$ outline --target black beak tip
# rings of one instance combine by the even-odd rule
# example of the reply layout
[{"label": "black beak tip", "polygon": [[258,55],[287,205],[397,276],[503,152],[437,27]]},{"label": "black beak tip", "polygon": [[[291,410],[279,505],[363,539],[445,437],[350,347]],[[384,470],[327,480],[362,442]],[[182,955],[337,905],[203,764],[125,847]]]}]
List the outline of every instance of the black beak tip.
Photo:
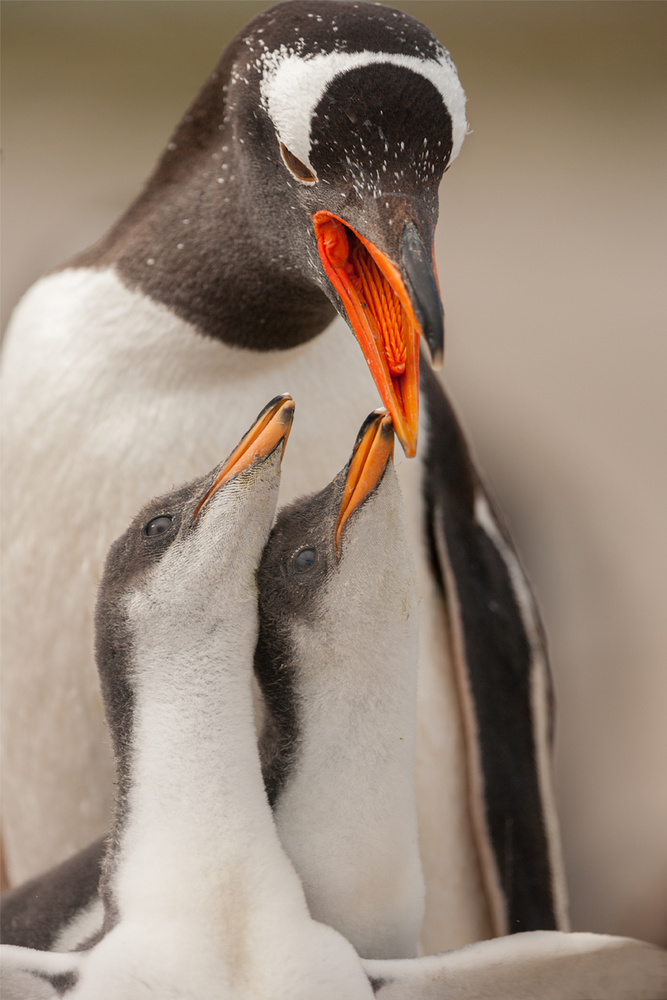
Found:
[{"label": "black beak tip", "polygon": [[294,417],[295,407],[295,401],[288,396],[281,410],[281,421],[284,426],[291,426]]},{"label": "black beak tip", "polygon": [[429,348],[434,368],[441,368],[444,354],[444,312],[440,298],[431,259],[413,223],[408,223],[404,228],[402,240],[402,259],[404,271],[407,278],[415,311],[421,325],[423,334]]},{"label": "black beak tip", "polygon": [[[271,412],[277,411],[281,403],[291,400],[292,404],[291,409],[293,413],[294,403],[290,394],[288,393],[282,393],[272,398],[262,409],[257,416],[256,423],[260,421],[265,416]],[[285,408],[286,412],[289,408]]]},{"label": "black beak tip", "polygon": [[387,413],[387,419],[383,419],[380,424],[379,433],[384,440],[393,442],[394,436],[394,429],[393,422]]},{"label": "black beak tip", "polygon": [[438,370],[442,369],[444,362],[444,354],[443,345],[440,345],[435,351],[429,344],[430,350],[432,366],[434,370]]},{"label": "black beak tip", "polygon": [[378,408],[370,413],[365,419],[357,435],[353,449],[350,461],[355,454],[369,429],[373,425],[378,425],[387,414],[386,408]]}]

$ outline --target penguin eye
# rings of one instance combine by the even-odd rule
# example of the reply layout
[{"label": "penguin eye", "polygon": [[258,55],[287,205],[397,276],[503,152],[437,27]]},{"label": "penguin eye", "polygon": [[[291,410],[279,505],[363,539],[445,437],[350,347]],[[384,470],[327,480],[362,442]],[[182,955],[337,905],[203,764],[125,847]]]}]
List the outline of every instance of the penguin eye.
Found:
[{"label": "penguin eye", "polygon": [[308,548],[304,548],[295,555],[293,561],[294,567],[297,573],[301,573],[309,571],[315,564],[317,559],[316,549]]},{"label": "penguin eye", "polygon": [[280,147],[283,158],[290,171],[301,181],[308,183],[314,183],[317,179],[316,175],[307,166],[288,150],[286,146],[281,141]]},{"label": "penguin eye", "polygon": [[171,527],[172,519],[171,515],[160,515],[150,520],[144,527],[144,535],[148,537],[158,536],[168,530]]}]

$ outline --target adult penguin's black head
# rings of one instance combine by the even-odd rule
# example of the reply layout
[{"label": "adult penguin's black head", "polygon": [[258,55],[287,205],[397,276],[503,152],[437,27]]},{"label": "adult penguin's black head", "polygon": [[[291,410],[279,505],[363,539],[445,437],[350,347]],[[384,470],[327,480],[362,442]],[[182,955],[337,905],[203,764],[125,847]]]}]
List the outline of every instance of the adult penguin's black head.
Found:
[{"label": "adult penguin's black head", "polygon": [[442,358],[444,328],[432,251],[438,208],[437,191],[443,172],[460,149],[465,133],[465,99],[451,58],[424,25],[401,12],[376,5],[324,2],[317,5],[298,2],[277,9],[284,14],[295,38],[275,49],[266,39],[267,52],[257,60],[262,68],[259,84],[262,106],[268,113],[305,227],[311,226],[306,243],[306,267],[340,312],[345,314],[363,350],[374,379],[408,455],[415,452],[418,409],[419,334],[424,333],[436,363]]},{"label": "adult penguin's black head", "polygon": [[334,308],[348,320],[407,455],[415,454],[419,403],[419,342],[423,333],[436,364],[442,358],[444,326],[433,257],[433,241],[438,212],[438,187],[444,171],[459,152],[466,131],[465,97],[449,54],[423,24],[397,9],[345,0],[293,0],[262,12],[235,38],[177,130],[144,193],[95,254],[114,262],[127,282],[170,306],[204,333],[253,350],[285,349],[312,338],[330,322]]}]

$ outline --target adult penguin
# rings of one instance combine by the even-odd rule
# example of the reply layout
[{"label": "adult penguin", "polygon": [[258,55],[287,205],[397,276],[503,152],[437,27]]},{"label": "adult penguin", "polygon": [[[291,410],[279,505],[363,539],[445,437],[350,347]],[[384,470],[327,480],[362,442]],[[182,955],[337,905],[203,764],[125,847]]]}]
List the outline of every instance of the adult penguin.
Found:
[{"label": "adult penguin", "polygon": [[201,474],[240,437],[245,411],[290,388],[300,407],[294,462],[284,484],[286,499],[322,486],[346,459],[349,441],[380,393],[407,456],[415,454],[421,424],[420,455],[398,467],[416,556],[421,616],[417,774],[420,838],[427,888],[424,946],[431,951],[507,931],[565,926],[565,899],[550,774],[548,676],[543,641],[528,585],[480,484],[455,417],[418,344],[422,332],[436,361],[442,353],[443,324],[432,255],[439,179],[461,148],[466,128],[463,91],[447,51],[423,25],[399,11],[375,5],[297,0],[261,13],[233,41],[177,129],[142,194],[101,242],[31,288],[13,316],[5,354],[5,538],[4,830],[10,877],[17,882],[65,856],[106,828],[111,798],[111,760],[104,743],[101,702],[90,655],[94,594],[106,548],[144,497]]}]

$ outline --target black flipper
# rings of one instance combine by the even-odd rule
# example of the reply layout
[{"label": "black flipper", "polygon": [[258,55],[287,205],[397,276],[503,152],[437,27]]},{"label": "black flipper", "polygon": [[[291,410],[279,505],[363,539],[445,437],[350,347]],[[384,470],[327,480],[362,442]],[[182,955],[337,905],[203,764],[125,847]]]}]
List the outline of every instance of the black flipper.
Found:
[{"label": "black flipper", "polygon": [[434,571],[446,603],[466,737],[473,824],[496,935],[531,930],[567,929],[566,897],[551,780],[551,693],[545,639],[531,593],[507,532],[497,518],[475,470],[461,428],[442,387],[426,361],[422,360],[420,376],[422,396],[429,417],[425,475],[426,525]]},{"label": "black flipper", "polygon": [[87,908],[97,896],[102,862],[105,851],[105,839],[100,839],[54,868],[8,891],[2,898],[0,929],[2,944],[15,945],[48,951],[52,948],[61,932],[76,916]]}]

